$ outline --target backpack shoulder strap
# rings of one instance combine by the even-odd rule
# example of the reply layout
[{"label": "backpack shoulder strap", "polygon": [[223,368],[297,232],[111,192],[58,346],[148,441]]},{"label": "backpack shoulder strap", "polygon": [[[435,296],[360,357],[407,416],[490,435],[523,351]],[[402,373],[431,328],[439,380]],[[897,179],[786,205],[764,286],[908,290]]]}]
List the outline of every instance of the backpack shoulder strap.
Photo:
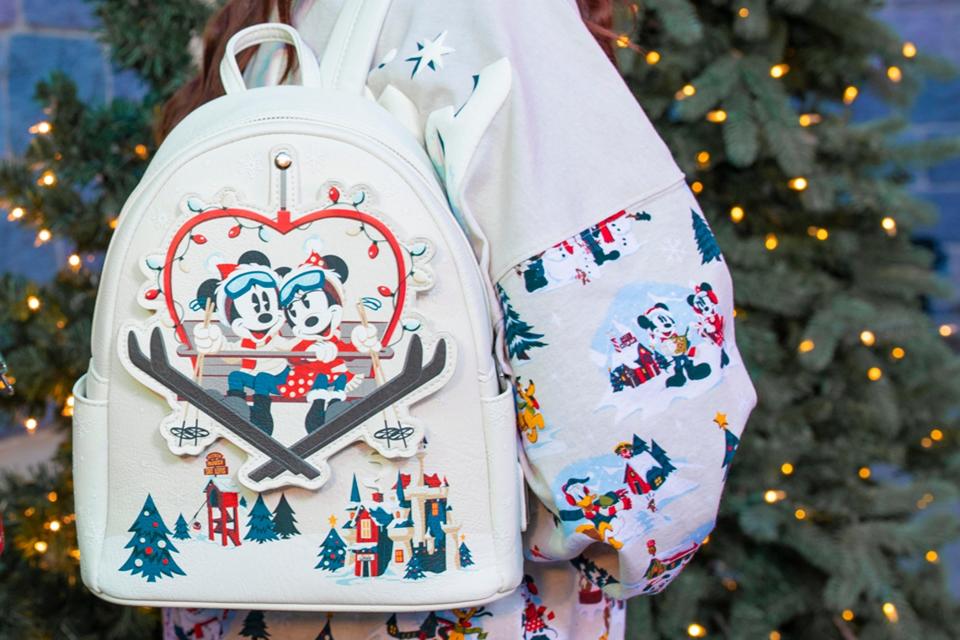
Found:
[{"label": "backpack shoulder strap", "polygon": [[321,59],[320,68],[323,86],[328,88],[337,89],[361,95],[364,90],[374,54],[391,0],[346,0]]}]

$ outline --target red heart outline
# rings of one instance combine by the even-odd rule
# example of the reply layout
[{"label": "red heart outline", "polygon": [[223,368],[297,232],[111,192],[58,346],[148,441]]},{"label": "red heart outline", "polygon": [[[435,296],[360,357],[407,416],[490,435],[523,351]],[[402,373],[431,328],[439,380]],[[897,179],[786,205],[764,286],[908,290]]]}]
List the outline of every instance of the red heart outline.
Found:
[{"label": "red heart outline", "polygon": [[[352,209],[337,209],[333,208],[313,211],[295,219],[291,219],[291,211],[279,210],[275,220],[264,215],[243,209],[224,208],[205,211],[189,219],[178,231],[171,242],[165,260],[165,265],[172,265],[176,258],[176,251],[185,238],[199,225],[206,222],[226,218],[242,218],[265,226],[285,235],[305,225],[316,221],[335,218],[354,220],[373,227],[380,232],[392,250],[396,261],[398,281],[396,303],[393,315],[382,337],[382,344],[388,344],[399,322],[406,296],[406,277],[407,273],[403,258],[403,250],[398,240],[385,224],[371,215]],[[177,337],[182,344],[190,345],[182,320],[177,314],[172,289],[172,269],[166,268],[163,277],[163,290],[168,313],[175,324]]]}]

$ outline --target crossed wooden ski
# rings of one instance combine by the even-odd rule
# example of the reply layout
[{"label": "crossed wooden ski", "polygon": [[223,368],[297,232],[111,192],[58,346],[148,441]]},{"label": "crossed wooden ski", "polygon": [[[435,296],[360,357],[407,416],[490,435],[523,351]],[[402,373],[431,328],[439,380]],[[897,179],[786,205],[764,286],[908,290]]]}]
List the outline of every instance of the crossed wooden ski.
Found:
[{"label": "crossed wooden ski", "polygon": [[423,345],[419,336],[412,336],[402,371],[396,376],[361,399],[351,402],[349,407],[318,430],[305,436],[289,447],[284,445],[258,428],[231,407],[216,393],[205,389],[170,365],[160,328],[154,328],[150,337],[150,358],[144,354],[133,331],[128,332],[128,355],[133,365],[247,442],[271,459],[248,474],[251,480],[258,482],[275,477],[286,471],[314,480],[322,473],[306,459],[334,441],[363,424],[366,420],[406,397],[441,374],[446,366],[446,341],[439,340],[430,362],[423,366]]}]

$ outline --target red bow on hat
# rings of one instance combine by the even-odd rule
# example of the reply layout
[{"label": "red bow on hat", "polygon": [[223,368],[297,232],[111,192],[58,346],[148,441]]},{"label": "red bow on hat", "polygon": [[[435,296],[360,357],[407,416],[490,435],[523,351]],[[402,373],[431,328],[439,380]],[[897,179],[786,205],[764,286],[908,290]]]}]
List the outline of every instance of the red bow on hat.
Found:
[{"label": "red bow on hat", "polygon": [[324,259],[316,251],[312,251],[310,255],[307,259],[301,266],[309,265],[321,268],[325,268],[326,266]]}]

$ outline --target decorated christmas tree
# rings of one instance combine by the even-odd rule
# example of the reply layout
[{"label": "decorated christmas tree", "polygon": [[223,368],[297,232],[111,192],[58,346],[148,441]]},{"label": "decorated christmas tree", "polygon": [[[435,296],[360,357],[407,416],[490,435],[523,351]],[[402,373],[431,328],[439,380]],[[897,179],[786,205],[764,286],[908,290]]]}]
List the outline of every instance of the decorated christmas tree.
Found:
[{"label": "decorated christmas tree", "polygon": [[253,610],[248,612],[244,619],[242,627],[238,635],[255,640],[267,640],[271,637],[267,629],[267,624],[265,618],[264,612],[257,610]]},{"label": "decorated christmas tree", "polygon": [[474,563],[471,552],[464,539],[460,545],[459,550],[461,566],[466,567],[472,566]]},{"label": "decorated christmas tree", "polygon": [[247,525],[248,531],[244,538],[246,540],[254,541],[260,544],[278,539],[278,535],[275,530],[271,513],[260,493],[253,507],[250,511]]},{"label": "decorated christmas tree", "polygon": [[128,571],[134,575],[140,575],[149,582],[154,582],[159,578],[186,575],[173,559],[172,554],[178,552],[169,539],[171,532],[166,526],[154,503],[152,496],[148,495],[140,512],[128,531],[134,534],[124,548],[131,549],[130,556],[124,564],[120,567],[120,571]]},{"label": "decorated christmas tree", "polygon": [[540,340],[545,335],[533,332],[533,327],[521,319],[519,313],[514,309],[506,292],[503,288],[497,285],[499,300],[504,313],[505,337],[510,356],[523,360],[529,360],[529,351],[535,348],[546,346],[548,344]]},{"label": "decorated christmas tree", "polygon": [[315,568],[332,572],[339,570],[345,565],[345,556],[346,544],[336,530],[335,525],[335,519],[331,518],[332,525],[328,534],[322,544],[318,555],[319,561]]},{"label": "decorated christmas tree", "polygon": [[190,536],[187,523],[182,513],[178,517],[178,518],[175,524],[175,528],[173,538],[180,540],[186,540],[190,539]]},{"label": "decorated christmas tree", "polygon": [[296,526],[296,521],[293,509],[285,498],[285,494],[281,494],[281,497],[273,514],[273,527],[275,532],[283,539],[287,539],[300,533]]}]

